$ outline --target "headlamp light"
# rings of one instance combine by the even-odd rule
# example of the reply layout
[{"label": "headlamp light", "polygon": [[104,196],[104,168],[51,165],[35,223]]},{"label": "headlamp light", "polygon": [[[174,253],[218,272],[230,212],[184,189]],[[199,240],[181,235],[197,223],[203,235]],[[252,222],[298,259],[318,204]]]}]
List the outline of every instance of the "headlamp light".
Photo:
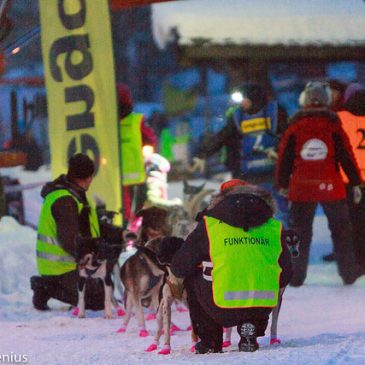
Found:
[{"label": "headlamp light", "polygon": [[244,100],[244,97],[242,93],[238,91],[236,91],[231,94],[231,100],[235,103],[239,104],[240,103]]}]

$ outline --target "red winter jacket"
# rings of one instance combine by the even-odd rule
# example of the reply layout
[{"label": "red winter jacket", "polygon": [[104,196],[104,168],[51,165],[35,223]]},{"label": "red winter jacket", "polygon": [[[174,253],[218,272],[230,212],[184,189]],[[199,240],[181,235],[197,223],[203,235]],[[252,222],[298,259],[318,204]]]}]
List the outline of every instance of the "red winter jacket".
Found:
[{"label": "red winter jacket", "polygon": [[359,185],[361,181],[360,173],[347,136],[341,127],[341,123],[336,114],[325,109],[309,109],[299,111],[292,117],[288,128],[280,141],[278,161],[276,171],[276,180],[279,188],[288,188],[288,200],[299,202],[314,202],[331,201],[344,199],[346,195],[345,188],[340,172],[339,165],[341,165],[349,179],[351,185]]}]

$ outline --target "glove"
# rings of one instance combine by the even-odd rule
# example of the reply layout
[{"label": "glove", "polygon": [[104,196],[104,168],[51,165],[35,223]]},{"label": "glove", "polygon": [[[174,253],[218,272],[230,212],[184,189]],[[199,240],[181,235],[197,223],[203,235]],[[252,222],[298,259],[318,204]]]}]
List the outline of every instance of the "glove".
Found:
[{"label": "glove", "polygon": [[354,186],[353,189],[353,200],[354,204],[359,204],[362,198],[362,192],[360,186]]},{"label": "glove", "polygon": [[274,148],[267,148],[265,151],[267,155],[267,157],[273,160],[277,160],[278,159],[278,155]]},{"label": "glove", "polygon": [[278,192],[278,194],[286,198],[288,197],[288,189],[280,188]]},{"label": "glove", "polygon": [[191,166],[189,168],[189,172],[192,173],[193,173],[198,170],[201,173],[199,174],[203,174],[205,171],[206,165],[206,161],[203,159],[197,157],[193,157],[193,162]]}]

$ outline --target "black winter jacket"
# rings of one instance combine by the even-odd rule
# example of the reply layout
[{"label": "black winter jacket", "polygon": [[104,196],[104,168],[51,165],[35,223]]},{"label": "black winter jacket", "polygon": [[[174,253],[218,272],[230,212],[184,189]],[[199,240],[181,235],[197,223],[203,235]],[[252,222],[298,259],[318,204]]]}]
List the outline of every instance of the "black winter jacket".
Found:
[{"label": "black winter jacket", "polygon": [[[79,235],[86,237],[91,237],[89,217],[90,208],[86,196],[85,190],[67,178],[67,175],[60,175],[57,179],[44,185],[40,194],[44,198],[53,191],[63,189],[67,190],[80,202],[85,205],[79,215],[77,203],[74,198],[70,196],[65,196],[60,198],[52,205],[51,210],[54,219],[56,223],[57,231],[57,236],[63,249],[72,256],[75,257],[75,238]],[[122,243],[123,229],[110,225],[112,224],[102,223],[100,225],[101,236],[113,243]]]},{"label": "black winter jacket", "polygon": [[[202,269],[197,267],[203,261],[210,261],[209,250],[209,242],[204,222],[201,217],[204,215],[213,217],[235,227],[242,227],[246,230],[252,227],[256,227],[262,225],[274,214],[265,201],[256,196],[248,194],[237,194],[235,193],[222,199],[212,206],[207,209],[200,217],[196,228],[187,238],[183,246],[176,254],[173,259],[171,267],[172,271],[177,277],[186,278],[193,283],[195,293],[201,305],[207,313],[214,318],[223,326],[227,327],[235,325],[248,317],[262,318],[266,319],[271,312],[271,308],[225,309],[219,308],[214,304],[212,292],[212,284],[203,278],[202,273]],[[290,281],[292,273],[291,258],[289,251],[285,243],[282,238],[282,253],[279,259],[279,264],[282,268],[282,272],[280,278],[280,287],[285,287]],[[239,205],[234,204],[239,200]]]},{"label": "black winter jacket", "polygon": [[79,216],[77,203],[73,197],[69,196],[61,197],[52,205],[51,210],[54,219],[56,223],[57,231],[57,235],[63,249],[71,255],[75,257],[75,247],[74,242],[76,237],[79,233],[83,236],[91,236],[89,220],[88,215],[89,211],[85,191],[80,187],[68,179],[66,175],[61,175],[53,181],[48,183],[42,188],[41,195],[44,198],[53,191],[63,189],[67,190],[78,200],[85,205]]}]

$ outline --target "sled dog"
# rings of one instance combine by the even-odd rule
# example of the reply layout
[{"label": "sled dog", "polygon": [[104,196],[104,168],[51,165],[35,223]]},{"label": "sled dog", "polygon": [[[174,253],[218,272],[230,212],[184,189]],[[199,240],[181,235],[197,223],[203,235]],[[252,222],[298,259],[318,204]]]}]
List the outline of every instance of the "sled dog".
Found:
[{"label": "sled dog", "polygon": [[[153,343],[145,350],[148,352],[155,351],[158,347],[163,330],[164,334],[164,344],[159,353],[165,355],[170,354],[171,350],[170,342],[171,336],[171,305],[176,300],[182,301],[188,308],[187,298],[187,294],[183,284],[183,279],[174,276],[170,269],[171,262],[174,255],[180,248],[184,242],[183,238],[175,237],[163,237],[155,246],[157,259],[160,265],[164,265],[166,269],[164,276],[164,280],[160,292],[160,297],[157,314],[157,331]],[[197,338],[193,331],[192,333],[192,340],[195,345]]]},{"label": "sled dog", "polygon": [[112,292],[113,287],[112,278],[112,274],[114,267],[117,263],[118,259],[124,245],[109,244],[101,238],[86,238],[78,236],[76,240],[76,261],[78,265],[79,278],[78,283],[78,318],[85,318],[85,295],[86,279],[90,278],[95,279],[101,279],[104,285],[104,292],[105,296],[104,305],[104,314],[105,318],[112,318],[112,306],[113,304],[116,308],[118,304]]},{"label": "sled dog", "polygon": [[137,251],[125,261],[120,270],[120,279],[124,286],[124,298],[126,313],[123,323],[118,332],[125,332],[134,311],[135,312],[138,324],[140,330],[139,334],[142,338],[148,335],[145,325],[145,321],[143,311],[143,306],[147,307],[151,306],[157,310],[159,301],[159,294],[165,272],[165,267],[159,264],[156,255],[156,248],[161,238],[159,237],[147,242],[146,246],[137,246]]}]

